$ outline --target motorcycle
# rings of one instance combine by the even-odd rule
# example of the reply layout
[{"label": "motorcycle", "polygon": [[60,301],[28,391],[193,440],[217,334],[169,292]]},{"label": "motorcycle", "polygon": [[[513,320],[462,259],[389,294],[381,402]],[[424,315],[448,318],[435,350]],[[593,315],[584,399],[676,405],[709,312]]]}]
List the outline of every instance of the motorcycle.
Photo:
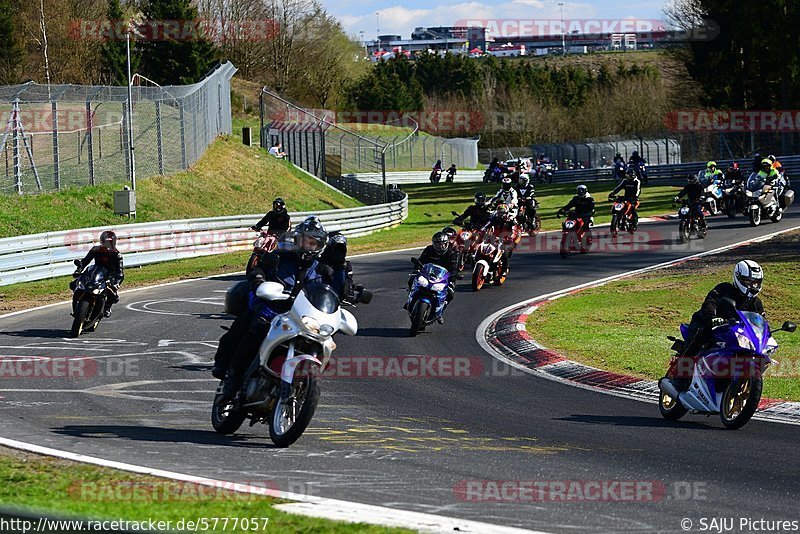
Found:
[{"label": "motorcycle", "polygon": [[458,265],[459,271],[463,271],[467,264],[474,264],[477,248],[481,241],[485,232],[481,229],[473,229],[469,228],[468,224],[458,219],[460,214],[454,211],[450,212],[457,217],[453,221],[454,225],[463,227],[457,234],[457,239],[456,243],[458,247],[459,253]]},{"label": "motorcycle", "polygon": [[[259,234],[253,244],[253,251],[248,261],[246,268],[246,274],[249,274],[252,270],[258,266],[264,254],[274,251],[277,247],[278,241],[278,236],[270,233],[266,230],[262,229],[258,230]],[[251,228],[255,230],[255,227]]]},{"label": "motorcycle", "polygon": [[627,231],[633,235],[638,225],[637,219],[634,215],[633,204],[623,197],[619,196],[613,200],[610,229],[612,237],[617,237],[620,231]]},{"label": "motorcycle", "polygon": [[636,173],[642,185],[646,185],[648,181],[647,166],[645,162],[641,161],[635,165]]},{"label": "motorcycle", "polygon": [[700,197],[699,201],[694,204],[687,199],[683,199],[680,207],[678,211],[679,223],[679,234],[681,243],[685,243],[689,241],[693,233],[700,239],[704,239],[707,234],[708,227],[702,212],[702,206],[704,202],[704,197]]},{"label": "motorcycle", "polygon": [[744,211],[745,199],[744,189],[741,181],[726,177],[722,184],[722,192],[723,196],[722,203],[722,209],[727,216],[732,219],[736,217],[736,213]]},{"label": "motorcycle", "polygon": [[[567,213],[566,218],[562,224],[562,237],[560,247],[560,254],[561,258],[567,258],[571,252],[578,251],[582,254],[588,253],[591,248],[593,240],[591,229],[585,225],[582,219],[578,217],[574,210],[571,210]],[[562,212],[558,211],[557,216],[561,219]]]},{"label": "motorcycle", "polygon": [[536,179],[538,183],[552,183],[553,181],[554,173],[556,169],[555,164],[548,162],[539,165],[536,170]]},{"label": "motorcycle", "polygon": [[336,346],[333,337],[338,331],[348,335],[355,335],[358,329],[357,320],[349,311],[342,309],[339,297],[331,287],[321,283],[308,284],[294,296],[285,289],[282,283],[264,281],[255,291],[256,298],[268,301],[280,301],[292,305],[288,312],[276,315],[271,321],[268,333],[245,375],[242,387],[232,400],[226,400],[223,394],[223,382],[218,386],[213,403],[211,418],[213,428],[220,434],[231,434],[237,431],[247,418],[252,426],[257,423],[268,424],[270,439],[277,447],[288,447],[299,439],[313,418],[320,396],[319,377],[326,367]]},{"label": "motorcycle", "polygon": [[530,237],[538,234],[541,229],[541,221],[537,211],[540,203],[534,198],[520,200],[520,221],[523,228],[528,234]]},{"label": "motorcycle", "polygon": [[719,180],[706,177],[704,171],[699,171],[697,175],[698,180],[704,187],[704,196],[703,209],[709,213],[709,215],[716,215],[722,212],[722,207],[723,191]]},{"label": "motorcycle", "polygon": [[[69,286],[73,290],[72,307],[72,313],[73,321],[70,332],[70,337],[78,338],[83,331],[94,332],[102,319],[107,296],[106,291],[110,284],[108,270],[104,267],[93,264],[83,271],[77,271],[72,275],[76,278]],[[80,260],[75,260],[76,265],[80,270]]]},{"label": "motorcycle", "polygon": [[436,184],[440,182],[442,173],[441,169],[436,168],[432,170],[429,179],[432,184]]},{"label": "motorcycle", "polygon": [[[772,362],[771,358],[779,346],[772,335],[778,331],[795,332],[796,324],[786,321],[779,330],[770,330],[767,320],[759,313],[736,311],[737,318],[712,329],[714,344],[700,352],[694,359],[692,379],[688,390],[679,392],[671,380],[678,374],[678,356],[685,348],[688,325],[681,325],[682,340],[668,335],[673,342],[672,349],[677,352],[672,358],[666,376],[659,381],[660,396],[659,409],[663,418],[670,420],[678,420],[688,412],[711,415],[719,414],[722,424],[729,429],[738,429],[750,420],[758,406],[761,397],[764,373]],[[723,299],[724,305],[736,307],[731,299]]]},{"label": "motorcycle", "polygon": [[409,333],[411,337],[414,337],[427,326],[433,323],[443,312],[447,304],[449,277],[447,269],[431,263],[422,265],[417,258],[411,258],[412,263],[419,269],[410,275],[414,277],[405,307],[407,309],[411,322]]},{"label": "motorcycle", "polygon": [[506,244],[499,238],[495,236],[492,232],[487,232],[482,241],[477,248],[476,259],[473,270],[472,279],[472,291],[478,291],[486,284],[503,285],[507,278],[509,266],[509,259],[506,253]]},{"label": "motorcycle", "polygon": [[780,196],[779,192],[782,185],[778,180],[773,184],[767,184],[765,178],[760,176],[756,173],[752,173],[748,179],[745,188],[745,196],[748,202],[746,212],[751,226],[758,226],[761,222],[763,217],[767,217],[773,222],[777,223],[782,219],[783,211],[781,207]]},{"label": "motorcycle", "polygon": [[454,177],[456,173],[456,170],[452,168],[449,168],[446,175],[446,182],[450,182],[451,184],[454,180]]}]

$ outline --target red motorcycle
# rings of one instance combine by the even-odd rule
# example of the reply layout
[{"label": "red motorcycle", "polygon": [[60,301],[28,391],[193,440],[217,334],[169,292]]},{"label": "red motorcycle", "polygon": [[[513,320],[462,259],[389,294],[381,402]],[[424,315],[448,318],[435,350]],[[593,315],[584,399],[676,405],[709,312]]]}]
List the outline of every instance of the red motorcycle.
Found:
[{"label": "red motorcycle", "polygon": [[[574,210],[570,210],[562,224],[562,237],[560,247],[560,254],[561,258],[565,258],[572,252],[578,251],[583,254],[588,253],[591,248],[593,239],[591,230],[577,214]],[[559,211],[556,215],[560,218],[563,212]]]},{"label": "red motorcycle", "polygon": [[248,261],[246,269],[246,273],[249,274],[252,270],[258,266],[264,254],[274,251],[277,247],[279,237],[274,234],[270,233],[266,230],[258,230],[259,234],[253,243],[254,249]]},{"label": "red motorcycle", "polygon": [[[459,271],[463,271],[467,264],[474,264],[476,254],[478,247],[482,241],[485,233],[484,229],[472,229],[464,223],[456,219],[452,223],[463,227],[456,235],[456,245],[459,251],[458,266]],[[460,216],[456,211],[450,211],[453,215]]]},{"label": "red motorcycle", "polygon": [[505,242],[491,232],[487,232],[477,247],[475,260],[472,277],[472,287],[473,291],[478,291],[486,284],[493,284],[499,286],[505,282],[508,272],[508,257],[505,251]]},{"label": "red motorcycle", "polygon": [[608,199],[613,202],[610,229],[612,237],[617,237],[620,231],[627,231],[633,235],[638,225],[638,217],[635,216],[633,204],[622,197],[617,196],[614,200]]}]

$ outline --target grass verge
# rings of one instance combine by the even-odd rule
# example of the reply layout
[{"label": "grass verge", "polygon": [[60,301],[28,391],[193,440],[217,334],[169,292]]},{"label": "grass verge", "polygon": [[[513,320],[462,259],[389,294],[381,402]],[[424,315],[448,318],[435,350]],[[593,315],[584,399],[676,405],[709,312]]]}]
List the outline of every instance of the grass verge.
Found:
[{"label": "grass verge", "polygon": [[[526,329],[535,340],[571,359],[603,369],[651,379],[659,379],[666,370],[671,353],[666,335],[676,335],[680,322],[688,322],[709,291],[719,282],[730,280],[734,264],[744,258],[756,259],[765,270],[765,283],[761,297],[764,302],[768,317],[775,323],[775,329],[786,320],[800,320],[800,296],[795,289],[800,283],[800,264],[796,261],[800,251],[800,232],[792,232],[762,243],[740,248],[587,290],[546,304],[529,317]],[[780,346],[777,357],[781,364],[772,367],[766,376],[763,395],[767,397],[800,401],[800,335],[783,333],[775,334]]]},{"label": "grass verge", "polygon": [[356,207],[358,202],[309,177],[288,163],[270,156],[262,149],[244,146],[238,138],[220,138],[212,144],[201,159],[189,170],[166,176],[156,176],[137,182],[137,221],[132,221],[113,214],[112,191],[121,189],[124,184],[104,184],[92,187],[68,189],[61,192],[36,195],[0,195],[0,237],[4,237],[79,228],[140,222],[267,212],[275,196],[282,196],[291,210],[301,211]]},{"label": "grass verge", "polygon": [[[409,218],[397,227],[352,240],[349,247],[351,254],[372,252],[426,245],[433,233],[452,222],[451,210],[461,211],[471,202],[475,191],[480,190],[492,195],[497,189],[497,185],[449,184],[404,186],[404,190],[409,194]],[[124,289],[242,270],[249,256],[249,251],[180,260],[158,264],[127,268]],[[61,277],[0,287],[0,313],[6,313],[48,303],[69,300],[71,294],[67,287],[71,277]],[[574,191],[574,184],[549,184],[537,188],[544,230],[560,229],[560,223],[554,212],[568,202]],[[644,216],[662,214],[669,211],[675,188],[663,186],[645,188],[640,213]],[[597,224],[609,221],[610,204],[598,201]],[[591,186],[598,200],[606,196],[613,184],[600,182]]]},{"label": "grass verge", "polygon": [[[0,501],[4,506],[35,511],[49,511],[58,502],[58,516],[96,519],[138,521],[171,521],[173,531],[180,520],[195,521],[199,518],[208,518],[209,528],[183,529],[188,531],[207,532],[246,533],[255,531],[348,533],[353,531],[377,534],[411,532],[410,530],[339,522],[290,514],[275,509],[273,505],[283,502],[269,497],[232,492],[224,487],[207,487],[121,471],[18,451],[13,449],[0,448],[0,478],[6,482],[0,488]],[[234,529],[234,518],[258,518],[256,528],[243,522]],[[270,481],[241,481],[241,483],[267,487],[277,487]],[[212,528],[214,518],[229,518],[225,529],[222,519],[218,521],[216,530]],[[268,518],[266,528],[262,518]]]}]

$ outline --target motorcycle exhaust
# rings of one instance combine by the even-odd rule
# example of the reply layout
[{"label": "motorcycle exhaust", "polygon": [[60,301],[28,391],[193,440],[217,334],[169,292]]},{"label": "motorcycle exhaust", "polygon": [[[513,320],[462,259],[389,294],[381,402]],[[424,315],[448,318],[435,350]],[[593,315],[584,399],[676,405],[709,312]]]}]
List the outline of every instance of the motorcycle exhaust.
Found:
[{"label": "motorcycle exhaust", "polygon": [[679,399],[679,393],[672,383],[668,378],[663,378],[659,380],[658,386],[660,390],[668,395],[674,399]]}]

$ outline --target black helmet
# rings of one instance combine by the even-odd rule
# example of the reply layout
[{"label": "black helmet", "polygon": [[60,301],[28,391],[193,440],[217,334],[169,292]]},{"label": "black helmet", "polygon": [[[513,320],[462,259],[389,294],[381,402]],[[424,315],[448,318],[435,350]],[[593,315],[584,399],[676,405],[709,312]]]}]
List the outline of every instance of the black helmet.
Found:
[{"label": "black helmet", "polygon": [[434,248],[437,252],[441,253],[445,252],[448,248],[450,243],[450,239],[445,233],[440,231],[435,233],[432,237],[432,244]]},{"label": "black helmet", "polygon": [[449,226],[442,229],[442,233],[443,233],[448,236],[451,242],[455,240],[457,234],[456,230],[452,227]]},{"label": "black helmet", "polygon": [[631,157],[637,157],[639,155],[637,150],[634,150],[631,155]]},{"label": "black helmet", "polygon": [[286,210],[286,205],[283,199],[279,197],[274,200],[272,206],[273,206],[273,210],[277,212],[282,212]]},{"label": "black helmet", "polygon": [[698,175],[690,174],[687,179],[688,183],[693,184],[698,183],[699,181]]},{"label": "black helmet", "polygon": [[325,247],[328,235],[323,226],[317,218],[309,218],[297,225],[292,233],[294,244],[294,250],[301,259],[306,260],[314,258],[321,254]]},{"label": "black helmet", "polygon": [[582,197],[586,197],[588,193],[588,189],[586,185],[581,184],[576,188],[576,192],[578,196]]},{"label": "black helmet", "polygon": [[113,250],[116,246],[117,238],[115,232],[109,230],[101,233],[99,238],[101,246],[109,250]]},{"label": "black helmet", "polygon": [[330,247],[330,245],[342,245],[347,246],[347,240],[344,234],[340,231],[334,231],[328,234],[328,239],[327,243]]},{"label": "black helmet", "polygon": [[632,179],[636,177],[636,169],[632,166],[628,166],[626,169],[626,179]]},{"label": "black helmet", "polygon": [[616,152],[615,156],[613,157],[617,158],[621,158],[622,157],[620,152]]},{"label": "black helmet", "polygon": [[486,199],[486,195],[482,192],[476,192],[474,196],[474,201],[476,205],[481,206],[485,205]]},{"label": "black helmet", "polygon": [[512,186],[512,182],[511,178],[507,177],[502,179],[501,184],[503,191],[510,191]]}]

